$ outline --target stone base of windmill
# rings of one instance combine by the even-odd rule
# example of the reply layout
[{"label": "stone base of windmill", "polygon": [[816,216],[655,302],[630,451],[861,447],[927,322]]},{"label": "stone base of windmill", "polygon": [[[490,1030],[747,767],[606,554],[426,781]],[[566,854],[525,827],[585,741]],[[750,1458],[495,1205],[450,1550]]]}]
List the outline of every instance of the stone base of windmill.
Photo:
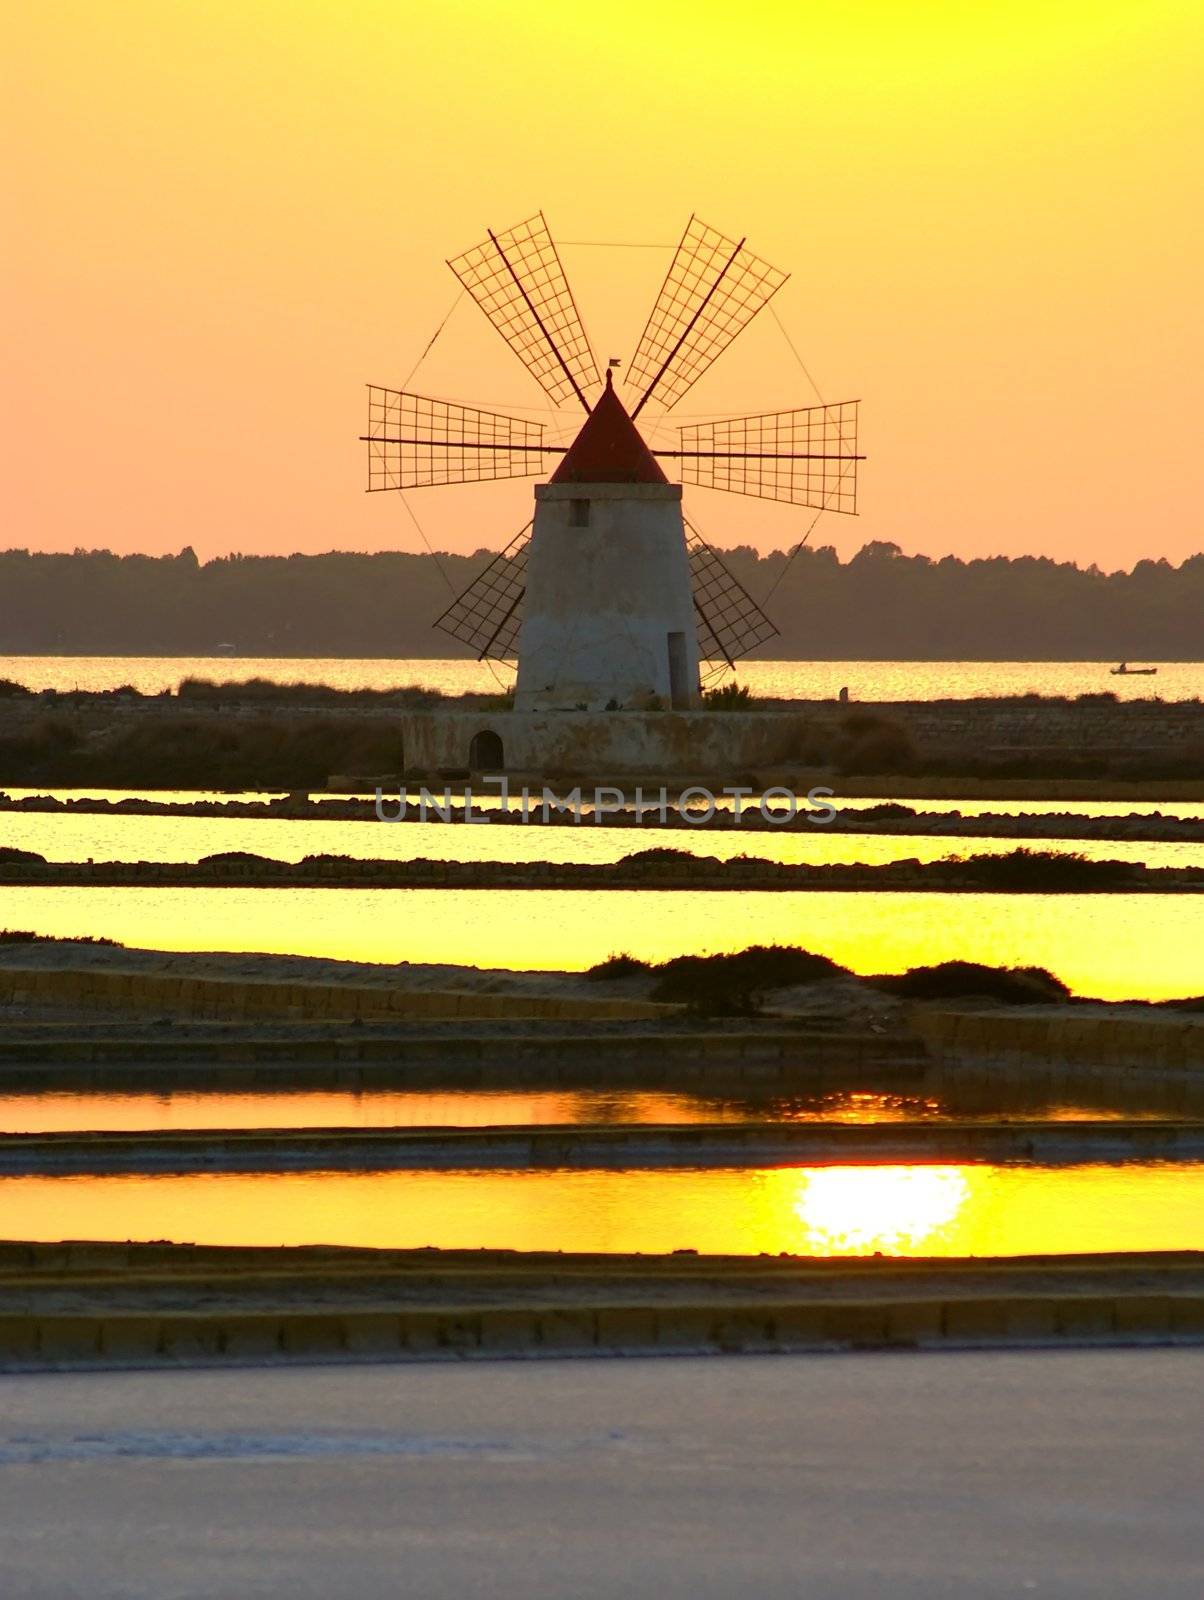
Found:
[{"label": "stone base of windmill", "polygon": [[494,713],[429,711],[405,713],[401,718],[402,758],[407,778],[423,782],[504,775],[514,782],[633,783],[705,782],[713,787],[742,783],[750,773],[759,776],[813,763],[813,750],[834,732],[840,708],[833,705],[828,729],[823,708],[810,708],[805,717],[783,712],[645,711],[526,713],[506,710]]}]

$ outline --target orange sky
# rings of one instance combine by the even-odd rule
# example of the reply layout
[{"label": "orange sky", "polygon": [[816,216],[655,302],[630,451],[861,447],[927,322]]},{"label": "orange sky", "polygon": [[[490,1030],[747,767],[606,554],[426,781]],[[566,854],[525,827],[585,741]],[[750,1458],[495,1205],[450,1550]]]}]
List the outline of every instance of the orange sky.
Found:
[{"label": "orange sky", "polygon": [[[1201,453],[1204,6],[1193,0],[764,0],[754,8],[706,0],[607,0],[596,6],[535,0],[49,0],[10,11],[6,35],[6,273],[12,349],[5,381],[6,545],[226,552],[422,547],[398,497],[363,494],[364,381],[400,385],[457,294],[444,258],[542,208],[560,239],[673,243],[691,210],[794,275],[774,302],[826,400],[862,397],[862,516],[824,515],[814,537],[848,554],[873,537],[934,554],[1042,553],[1110,567],[1203,549]],[[599,356],[630,356],[669,252],[564,246],[563,256]],[[508,407],[541,407],[541,393],[466,299],[412,385],[423,392]],[[680,410],[747,412],[815,400],[776,325],[764,314],[682,403]],[[415,490],[407,500],[437,546],[465,549],[504,541],[529,515],[530,485]],[[715,543],[792,544],[811,514],[698,489],[686,492],[694,520]]]}]

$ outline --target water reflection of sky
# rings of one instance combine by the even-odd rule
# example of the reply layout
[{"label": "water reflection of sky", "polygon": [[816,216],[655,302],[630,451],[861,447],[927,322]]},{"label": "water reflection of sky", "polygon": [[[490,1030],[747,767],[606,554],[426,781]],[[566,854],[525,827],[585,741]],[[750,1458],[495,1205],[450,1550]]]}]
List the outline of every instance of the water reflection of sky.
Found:
[{"label": "water reflection of sky", "polygon": [[[757,696],[835,699],[844,686],[857,701],[962,698],[1034,693],[1072,698],[1082,693],[1105,691],[1125,699],[1160,697],[1167,701],[1204,695],[1204,662],[1161,663],[1156,678],[1110,675],[1110,663],[1057,661],[811,661],[742,659],[735,676]],[[243,681],[258,677],[281,683],[320,683],[343,689],[424,686],[446,694],[493,693],[514,683],[514,664],[468,659],[412,658],[318,658],[62,656],[0,656],[0,675],[34,688],[110,690],[129,684],[150,695],[174,688],[185,677],[194,676],[219,681]],[[730,677],[720,663],[703,663],[709,684]]]},{"label": "water reflection of sky", "polygon": [[688,1247],[704,1254],[971,1256],[1204,1248],[1204,1165],[1147,1164],[1066,1168],[931,1165],[698,1171],[599,1171],[214,1174],[168,1177],[0,1178],[0,1237],[22,1239],[155,1239],[253,1245],[320,1243],[386,1247],[441,1247],[660,1253]]},{"label": "water reflection of sky", "polygon": [[526,970],[584,969],[621,950],[654,962],[685,953],[732,951],[763,942],[801,945],[863,974],[887,972],[954,959],[1050,969],[1080,995],[1110,999],[1186,997],[1204,992],[1204,894],[995,895],[888,892],[479,890],[394,890],[94,888],[5,887],[3,924],[61,937],[102,934],[130,946],[166,950],[268,952],[378,962],[446,963]]},{"label": "water reflection of sky", "polygon": [[1034,849],[1159,866],[1204,866],[1204,843],[1091,840],[1024,840],[947,835],[936,837],[839,833],[812,824],[803,832],[768,829],[613,828],[582,824],[544,827],[536,824],[469,826],[431,822],[390,823],[254,818],[0,811],[0,844],[34,851],[53,861],[195,861],[217,852],[237,850],[294,863],[311,854],[342,854],[364,859],[494,860],[600,864],[614,862],[642,850],[665,847],[724,860],[743,854],[778,862],[803,864],[884,863],[908,859],[932,862],[946,857],[1009,853],[1023,844]]},{"label": "water reflection of sky", "polygon": [[979,1095],[971,1107],[930,1094],[851,1090],[773,1095],[757,1098],[619,1089],[529,1090],[398,1090],[188,1091],[145,1093],[62,1091],[0,1094],[0,1134],[106,1131],[175,1131],[208,1129],[431,1127],[490,1127],[524,1125],[629,1125],[826,1121],[859,1124],[995,1119],[1001,1114],[1063,1121],[1125,1117],[1166,1118],[1182,1111],[1137,1104],[1137,1109],[1102,1108],[1042,1094],[1023,1097],[1001,1085],[992,1097]]}]

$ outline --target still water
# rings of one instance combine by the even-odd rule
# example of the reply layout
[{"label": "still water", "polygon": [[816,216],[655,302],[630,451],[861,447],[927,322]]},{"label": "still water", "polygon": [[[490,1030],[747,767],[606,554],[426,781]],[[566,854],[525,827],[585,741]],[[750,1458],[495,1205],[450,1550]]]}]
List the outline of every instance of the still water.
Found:
[{"label": "still water", "polygon": [[[475,1091],[348,1091],[105,1093],[67,1091],[0,1095],[0,1134],[115,1131],[173,1131],[211,1129],[548,1126],[553,1125],[668,1125],[773,1121],[787,1123],[822,1121],[861,1124],[999,1119],[999,1100],[968,1110],[934,1094],[871,1090],[843,1090],[753,1098],[720,1098],[668,1092],[607,1090]],[[1012,1115],[1068,1121],[1142,1117],[1157,1120],[1181,1114],[1181,1108],[1110,1109],[1029,1093],[1010,1107]]]},{"label": "still water", "polygon": [[459,890],[69,888],[5,886],[0,892],[0,926],[62,937],[105,936],[134,947],[181,951],[265,952],[383,963],[434,963],[523,970],[582,970],[619,951],[657,962],[685,953],[736,951],[761,942],[804,946],[864,975],[959,959],[1004,966],[1035,965],[1050,969],[1078,995],[1109,999],[1163,999],[1204,994],[1204,894],[985,895],[914,892]]},{"label": "still water", "polygon": [[926,862],[953,856],[1006,854],[1020,847],[1156,866],[1204,866],[1204,842],[1161,842],[976,838],[945,834],[938,837],[840,834],[812,824],[806,831],[609,828],[589,824],[544,827],[536,825],[475,826],[414,822],[392,825],[381,822],[86,814],[0,812],[0,845],[37,852],[50,861],[193,862],[222,851],[242,851],[294,863],[306,856],[327,853],[365,859],[584,863],[607,864],[643,850],[668,847],[693,855],[727,860],[742,854],[782,863],[882,863],[910,859]]},{"label": "still water", "polygon": [[[846,686],[854,700],[899,700],[1035,694],[1071,696],[1109,690],[1122,699],[1159,696],[1167,701],[1204,696],[1204,662],[1160,664],[1157,677],[1112,677],[1106,662],[782,661],[742,661],[734,676],[757,696],[792,698],[834,698]],[[493,693],[513,685],[514,667],[461,659],[14,656],[0,658],[0,675],[36,690],[109,690],[129,685],[148,695],[175,688],[186,676],[238,682],[258,677],[278,682],[320,683],[341,689],[423,686],[446,694]],[[715,684],[732,675],[724,670],[707,679]]]},{"label": "still water", "polygon": [[[848,797],[837,794],[834,804],[842,810],[876,807],[886,803],[903,804],[918,812],[948,814],[956,811],[968,817],[989,813],[1007,816],[1067,813],[1087,817],[1127,818],[1159,815],[1189,819],[1204,819],[1204,802],[1185,800],[1039,800],[1024,798],[935,799],[885,795]],[[149,797],[157,803],[182,806],[192,803],[263,802],[282,797],[285,791],[185,790],[138,790],[49,786],[36,787],[6,786],[2,792],[14,800],[44,795],[66,802],[88,798],[117,803]],[[482,812],[498,804],[494,791],[473,796],[474,809]],[[314,800],[348,798],[342,791],[334,798],[318,790],[309,792]],[[716,796],[716,810],[731,809],[732,801],[721,794]],[[358,797],[372,801],[374,791],[365,789]],[[0,814],[0,822],[18,814],[7,810]],[[517,796],[511,802],[511,810],[517,810],[521,802]],[[412,805],[418,802],[417,788],[409,796]],[[654,819],[640,829],[639,837],[649,830]],[[457,793],[453,785],[452,800],[458,804]],[[817,831],[815,825],[808,825],[808,831]]]},{"label": "still water", "polygon": [[216,1175],[0,1179],[0,1237],[14,1239],[168,1240],[231,1245],[334,1244],[386,1247],[496,1248],[616,1252],[664,1252],[690,1247],[700,1253],[937,1256],[1197,1249],[1204,1247],[1204,1166],[1153,1164],[1072,1168],[931,1165],[607,1172],[573,1171]]}]

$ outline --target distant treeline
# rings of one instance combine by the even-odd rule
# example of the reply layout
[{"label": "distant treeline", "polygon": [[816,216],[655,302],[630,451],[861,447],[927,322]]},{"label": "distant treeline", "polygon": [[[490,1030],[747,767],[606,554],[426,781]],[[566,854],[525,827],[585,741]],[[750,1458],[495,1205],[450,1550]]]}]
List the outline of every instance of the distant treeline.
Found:
[{"label": "distant treeline", "polygon": [[[189,547],[176,556],[154,557],[79,550],[69,556],[0,551],[0,653],[207,655],[222,647],[250,656],[439,657],[465,653],[431,624],[492,557],[486,550],[468,556],[395,553],[225,557],[202,563]],[[1032,557],[973,560],[905,556],[895,544],[874,542],[843,563],[830,546],[762,556],[746,545],[721,554],[751,596],[764,605],[781,632],[756,654],[784,659],[1067,659],[1194,660],[1204,658],[1204,553],[1174,566],[1165,561],[1140,560],[1131,571],[1113,573]]]}]

